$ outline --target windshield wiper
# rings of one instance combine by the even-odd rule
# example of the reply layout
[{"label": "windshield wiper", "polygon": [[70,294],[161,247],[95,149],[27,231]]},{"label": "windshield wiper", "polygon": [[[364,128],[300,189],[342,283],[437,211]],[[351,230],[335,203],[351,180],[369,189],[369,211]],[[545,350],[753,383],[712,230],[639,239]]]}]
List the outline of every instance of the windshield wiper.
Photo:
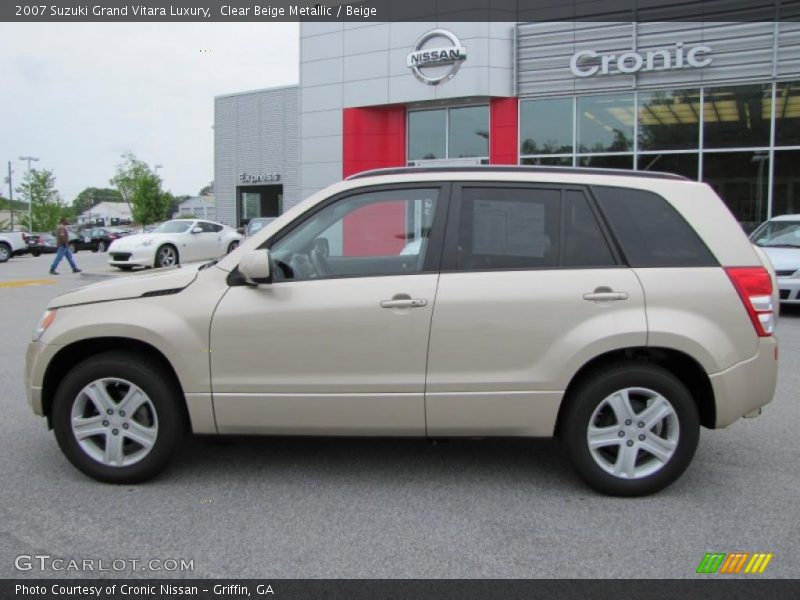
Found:
[{"label": "windshield wiper", "polygon": [[762,247],[785,248],[800,248],[800,245],[796,244],[790,244],[786,243],[778,244],[770,244],[765,243],[761,244],[757,244]]}]

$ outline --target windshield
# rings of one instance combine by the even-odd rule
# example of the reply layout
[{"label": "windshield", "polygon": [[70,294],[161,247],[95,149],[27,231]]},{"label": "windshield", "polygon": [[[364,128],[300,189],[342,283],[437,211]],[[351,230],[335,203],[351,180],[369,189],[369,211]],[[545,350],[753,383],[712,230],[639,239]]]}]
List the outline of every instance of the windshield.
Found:
[{"label": "windshield", "polygon": [[155,229],[152,233],[183,233],[189,230],[192,223],[191,221],[167,221]]},{"label": "windshield", "polygon": [[757,245],[763,247],[796,247],[800,248],[800,221],[770,221],[765,223],[754,232],[751,236],[751,240]]}]

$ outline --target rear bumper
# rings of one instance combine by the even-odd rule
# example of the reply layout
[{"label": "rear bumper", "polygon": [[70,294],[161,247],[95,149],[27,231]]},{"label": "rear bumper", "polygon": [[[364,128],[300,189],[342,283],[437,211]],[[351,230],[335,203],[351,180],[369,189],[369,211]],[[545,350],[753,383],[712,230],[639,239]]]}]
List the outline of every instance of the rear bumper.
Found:
[{"label": "rear bumper", "polygon": [[709,376],[716,400],[716,428],[724,428],[740,418],[762,407],[772,400],[775,389],[777,374],[777,339],[773,337],[759,338],[759,346],[756,355],[725,370]]}]

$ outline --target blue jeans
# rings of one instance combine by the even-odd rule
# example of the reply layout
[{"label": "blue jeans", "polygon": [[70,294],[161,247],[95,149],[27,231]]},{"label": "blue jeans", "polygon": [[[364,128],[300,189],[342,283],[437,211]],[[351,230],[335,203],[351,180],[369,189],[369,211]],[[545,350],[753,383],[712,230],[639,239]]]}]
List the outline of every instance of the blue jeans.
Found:
[{"label": "blue jeans", "polygon": [[56,255],[52,264],[50,268],[51,271],[55,271],[62,259],[66,257],[67,260],[71,267],[73,271],[77,270],[78,268],[74,261],[72,254],[68,246],[58,246]]}]

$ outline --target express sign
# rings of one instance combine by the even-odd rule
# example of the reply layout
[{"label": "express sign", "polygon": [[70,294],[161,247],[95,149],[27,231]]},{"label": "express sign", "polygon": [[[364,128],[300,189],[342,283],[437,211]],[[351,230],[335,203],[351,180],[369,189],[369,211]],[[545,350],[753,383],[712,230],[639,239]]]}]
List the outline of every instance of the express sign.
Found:
[{"label": "express sign", "polygon": [[570,60],[570,70],[575,76],[584,78],[596,75],[631,74],[639,72],[644,72],[706,67],[712,63],[712,47],[705,45],[696,45],[685,48],[683,43],[677,43],[674,48],[669,50],[665,49],[651,50],[644,52],[631,51],[620,54],[601,54],[593,50],[583,50],[575,53]]}]

